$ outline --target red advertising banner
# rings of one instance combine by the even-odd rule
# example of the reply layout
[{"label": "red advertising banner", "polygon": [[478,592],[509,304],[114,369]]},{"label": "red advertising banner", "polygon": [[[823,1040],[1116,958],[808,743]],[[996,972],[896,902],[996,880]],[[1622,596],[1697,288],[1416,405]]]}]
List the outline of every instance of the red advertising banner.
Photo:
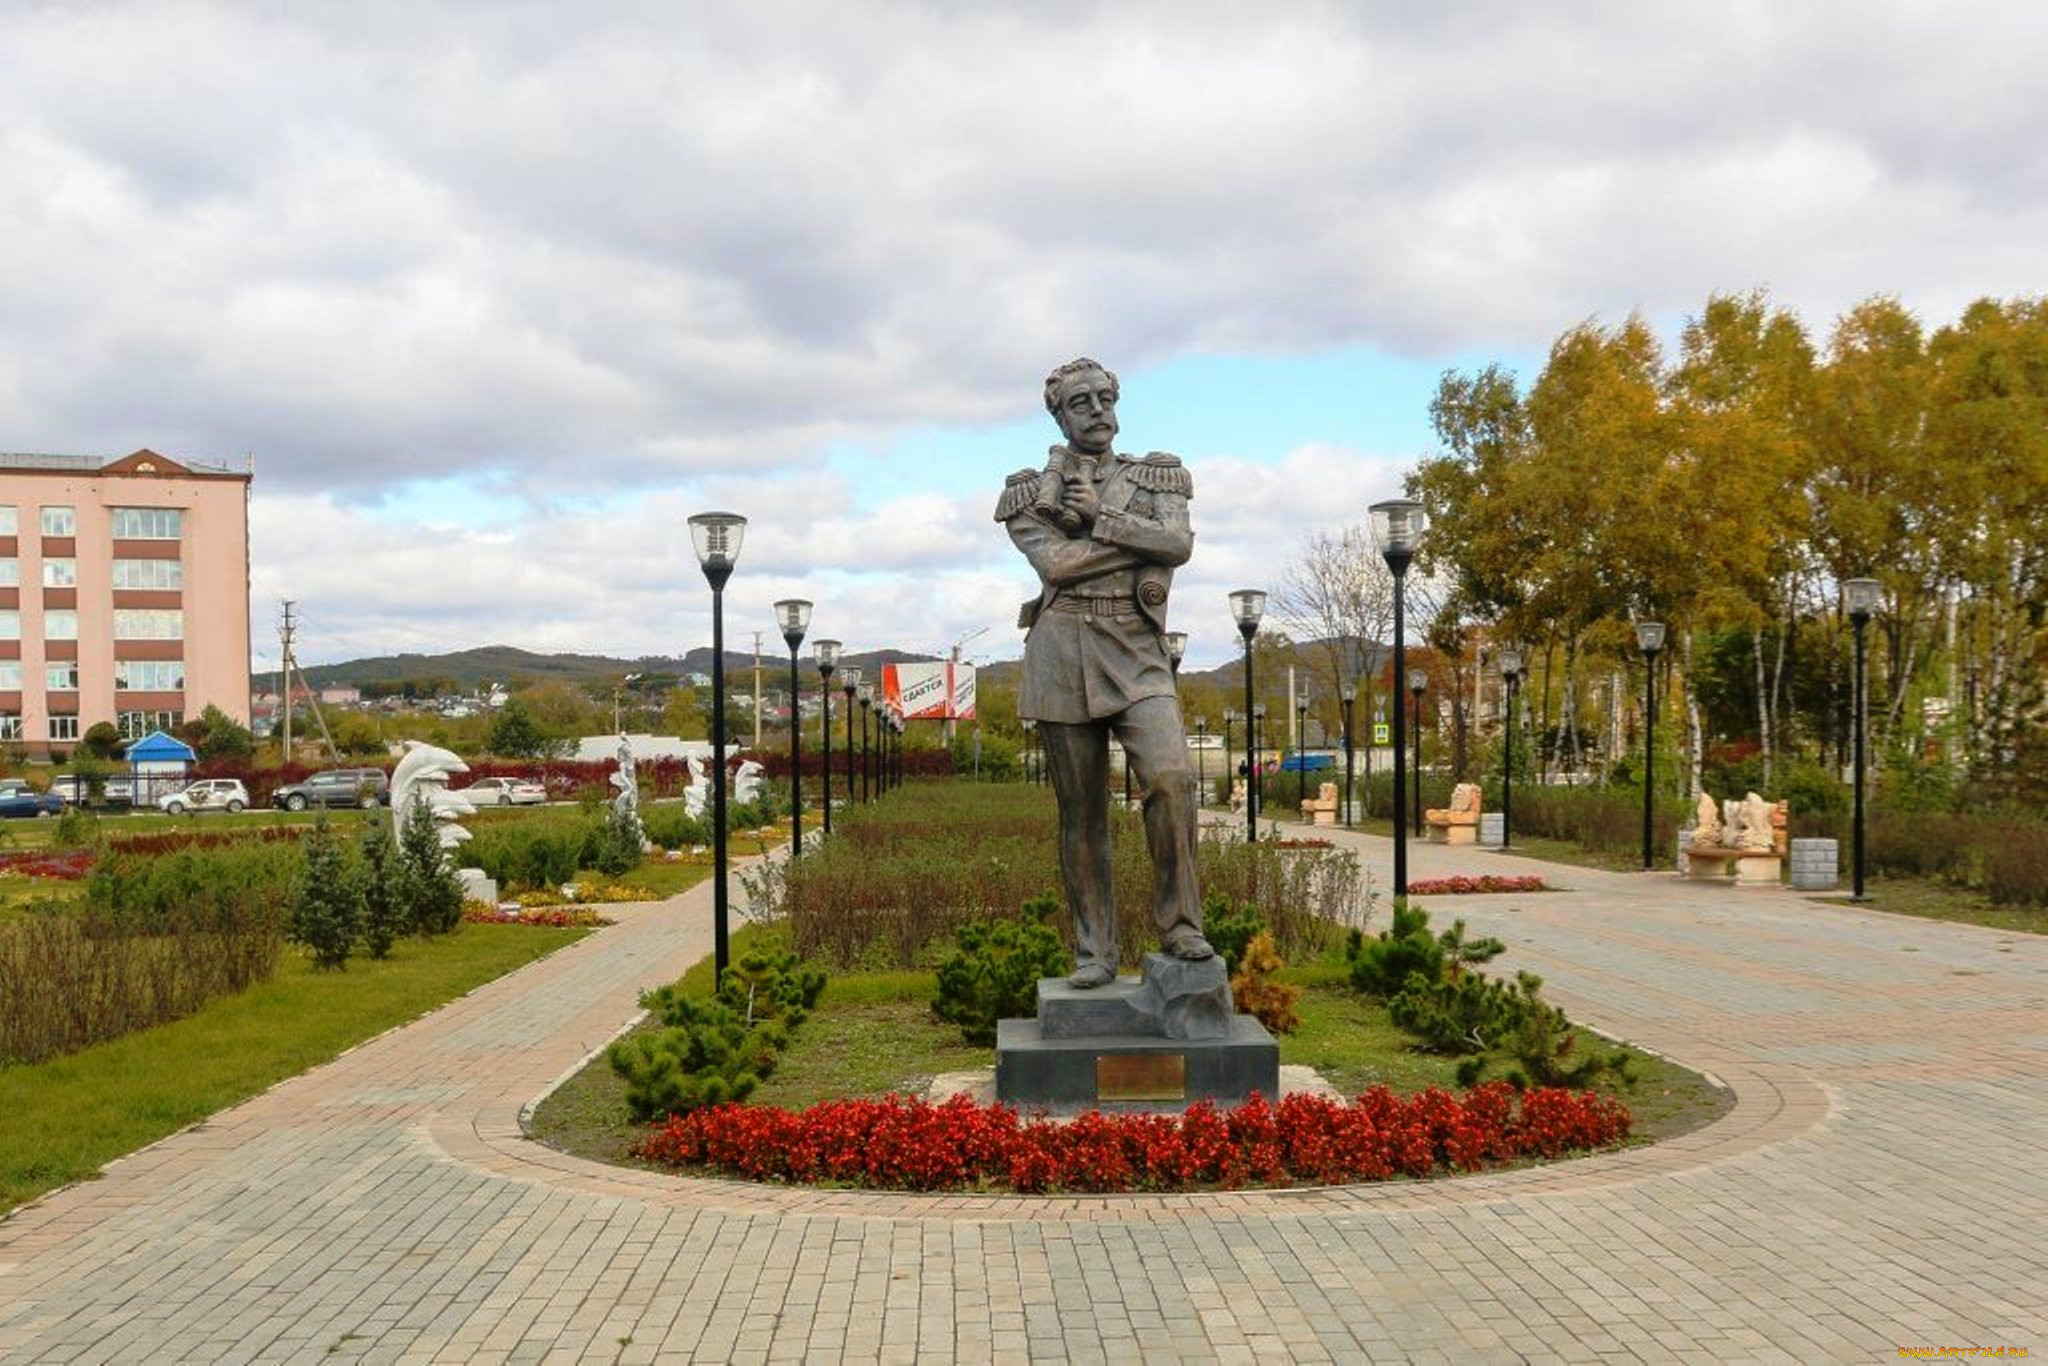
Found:
[{"label": "red advertising banner", "polygon": [[883,665],[883,694],[888,707],[908,719],[973,719],[975,699],[975,668],[970,663],[930,662]]}]

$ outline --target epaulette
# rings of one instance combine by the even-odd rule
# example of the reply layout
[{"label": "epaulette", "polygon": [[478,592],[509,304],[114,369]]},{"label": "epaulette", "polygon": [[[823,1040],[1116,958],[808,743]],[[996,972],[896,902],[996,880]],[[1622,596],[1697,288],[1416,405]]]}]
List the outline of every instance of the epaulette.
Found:
[{"label": "epaulette", "polygon": [[1177,456],[1164,452],[1153,452],[1130,464],[1131,477],[1138,486],[1151,491],[1172,493],[1185,498],[1192,498],[1192,475]]},{"label": "epaulette", "polygon": [[1040,472],[1028,468],[1009,475],[993,518],[999,522],[1006,522],[1031,507],[1035,498],[1039,484]]}]

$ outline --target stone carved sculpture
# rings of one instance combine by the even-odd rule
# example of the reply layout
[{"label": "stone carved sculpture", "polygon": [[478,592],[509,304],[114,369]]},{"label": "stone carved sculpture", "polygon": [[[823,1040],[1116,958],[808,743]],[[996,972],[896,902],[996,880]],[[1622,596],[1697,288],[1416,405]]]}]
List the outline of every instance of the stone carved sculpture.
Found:
[{"label": "stone carved sculpture", "polygon": [[1724,824],[1716,803],[1710,795],[1702,792],[1697,801],[1694,827],[1691,842],[1692,848],[1721,847],[1725,836]]},{"label": "stone carved sculpture", "polygon": [[637,767],[628,738],[622,734],[619,738],[616,771],[610,775],[610,782],[616,790],[612,802],[615,818],[629,826],[636,844],[645,845],[645,836],[638,809]]},{"label": "stone carved sculpture", "polygon": [[404,820],[414,802],[424,802],[436,822],[438,839],[444,851],[452,849],[470,838],[470,832],[457,823],[460,816],[474,814],[475,808],[467,798],[448,790],[448,781],[456,774],[468,772],[467,764],[450,751],[415,740],[405,741],[405,752],[393,770],[391,785],[391,811],[395,838],[402,838]]},{"label": "stone carved sculpture", "polygon": [[1163,636],[1173,571],[1189,558],[1194,540],[1187,514],[1193,480],[1177,456],[1156,452],[1140,458],[1114,453],[1118,378],[1099,363],[1083,357],[1056,368],[1044,381],[1043,398],[1063,437],[1044,468],[1026,468],[1010,475],[993,514],[1040,579],[1040,590],[1020,611],[1019,625],[1027,631],[1017,715],[1036,722],[1058,802],[1060,868],[1066,901],[1074,918],[1077,964],[1069,983],[1085,991],[1113,983],[1119,958],[1108,827],[1108,744],[1113,733],[1139,786],[1147,841],[1154,869],[1152,920],[1166,954],[1196,964],[1215,956],[1203,932],[1196,874],[1196,797],[1175,681]]},{"label": "stone carved sculpture", "polygon": [[761,774],[764,770],[762,765],[756,761],[746,760],[739,765],[734,776],[733,798],[739,804],[750,804],[758,800],[761,793]]},{"label": "stone carved sculpture", "polygon": [[1728,831],[1724,838],[1725,847],[1748,851],[1772,851],[1775,844],[1773,824],[1773,804],[1752,791],[1738,802],[1730,802],[1728,809]]},{"label": "stone carved sculpture", "polygon": [[685,813],[693,820],[703,820],[709,800],[709,778],[707,761],[701,756],[692,753],[685,758],[690,780],[684,792]]}]

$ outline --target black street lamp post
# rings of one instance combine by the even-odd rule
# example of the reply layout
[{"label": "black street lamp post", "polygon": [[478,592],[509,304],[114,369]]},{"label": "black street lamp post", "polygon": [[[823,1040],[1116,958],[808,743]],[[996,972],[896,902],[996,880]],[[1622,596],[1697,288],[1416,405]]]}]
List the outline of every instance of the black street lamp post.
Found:
[{"label": "black street lamp post", "polygon": [[1251,785],[1248,797],[1248,808],[1256,815],[1263,809],[1263,776],[1261,760],[1261,748],[1266,738],[1267,705],[1261,702],[1252,707],[1252,719],[1248,724],[1248,761],[1251,767]]},{"label": "black street lamp post", "polygon": [[1503,717],[1503,758],[1502,849],[1508,848],[1511,843],[1512,815],[1512,794],[1514,783],[1514,738],[1517,718],[1516,707],[1517,686],[1523,670],[1523,660],[1519,650],[1508,648],[1501,651],[1499,662],[1500,671],[1505,685],[1505,709]]},{"label": "black street lamp post", "polygon": [[774,604],[777,620],[790,651],[790,794],[792,825],[792,859],[800,857],[802,850],[800,742],[800,696],[799,649],[807,629],[813,604],[809,600],[785,599]]},{"label": "black street lamp post", "polygon": [[826,835],[830,836],[832,815],[831,782],[832,734],[830,704],[832,677],[837,668],[841,642],[833,639],[819,639],[814,646],[814,659],[821,678],[821,763],[823,828]]},{"label": "black street lamp post", "polygon": [[872,767],[869,719],[873,704],[873,685],[862,681],[857,692],[857,699],[861,712],[861,799],[864,804],[872,801]]},{"label": "black street lamp post", "polygon": [[1867,723],[1868,719],[1865,630],[1880,603],[1882,587],[1876,579],[1855,578],[1843,584],[1854,635],[1854,716],[1852,866],[1852,901],[1865,901],[1865,795]]},{"label": "black street lamp post", "polygon": [[1198,811],[1207,802],[1206,775],[1206,739],[1208,731],[1208,723],[1206,717],[1198,717],[1196,723],[1197,741],[1196,750],[1198,767],[1197,804]]},{"label": "black street lamp post", "polygon": [[712,591],[712,713],[711,717],[714,916],[714,986],[721,983],[729,960],[729,904],[727,882],[725,712],[722,592],[734,569],[747,523],[745,517],[733,513],[707,512],[687,518],[695,553]]},{"label": "black street lamp post", "polygon": [[1341,691],[1345,761],[1344,824],[1348,830],[1353,824],[1353,789],[1355,778],[1355,752],[1354,711],[1357,694],[1356,681],[1345,683]]},{"label": "black street lamp post", "polygon": [[1408,818],[1405,784],[1405,716],[1399,699],[1405,690],[1405,576],[1416,551],[1424,526],[1424,508],[1413,499],[1392,499],[1371,506],[1375,536],[1394,581],[1393,606],[1393,728],[1392,732],[1393,768],[1394,844],[1393,895],[1404,898],[1407,894],[1407,848]]},{"label": "black street lamp post", "polygon": [[847,801],[850,806],[856,801],[855,790],[856,785],[854,751],[854,726],[857,694],[861,683],[862,670],[848,666],[842,671],[841,688],[844,704],[846,734],[844,750]]},{"label": "black street lamp post", "polygon": [[1654,790],[1654,738],[1656,723],[1654,675],[1655,658],[1664,646],[1666,630],[1664,623],[1644,620],[1634,624],[1638,645],[1645,662],[1645,742],[1644,800],[1642,834],[1642,865],[1646,871],[1654,866],[1653,830]]},{"label": "black street lamp post", "polygon": [[1421,789],[1422,749],[1422,702],[1428,683],[1428,673],[1418,669],[1408,677],[1408,687],[1412,701],[1411,709],[1413,782],[1412,803],[1413,829],[1419,834],[1422,830],[1423,799]]},{"label": "black street lamp post", "polygon": [[1024,764],[1026,780],[1029,785],[1036,785],[1038,781],[1037,767],[1034,754],[1036,723],[1034,718],[1025,718],[1020,721],[1024,736]]},{"label": "black street lamp post", "polygon": [[1305,689],[1296,695],[1296,757],[1298,781],[1297,788],[1297,810],[1306,803],[1307,739],[1306,721],[1310,703],[1309,692]]},{"label": "black street lamp post", "polygon": [[1248,787],[1246,804],[1248,841],[1257,841],[1258,778],[1254,729],[1255,721],[1253,643],[1268,595],[1263,590],[1241,589],[1228,594],[1233,616],[1243,640],[1245,653],[1245,713],[1247,725],[1247,762]]}]

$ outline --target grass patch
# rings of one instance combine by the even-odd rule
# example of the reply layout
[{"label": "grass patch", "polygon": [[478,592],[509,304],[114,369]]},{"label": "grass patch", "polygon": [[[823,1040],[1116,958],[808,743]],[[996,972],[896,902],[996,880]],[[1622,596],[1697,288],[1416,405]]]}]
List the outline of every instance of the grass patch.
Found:
[{"label": "grass patch", "polygon": [[1846,893],[1814,896],[1808,898],[1825,905],[1856,906],[1863,909],[1956,923],[1966,923],[2005,931],[2048,935],[2048,908],[1993,904],[1985,894],[1926,880],[1890,877],[1866,880],[1866,901],[1852,904]]},{"label": "grass patch", "polygon": [[300,953],[288,953],[275,978],[234,996],[214,1001],[192,1016],[35,1065],[0,1069],[0,1213],[59,1186],[95,1175],[101,1166],[336,1056],[346,1049],[576,940],[588,930],[469,924],[453,936],[401,940],[385,962],[353,959],[345,971],[317,973]]}]

